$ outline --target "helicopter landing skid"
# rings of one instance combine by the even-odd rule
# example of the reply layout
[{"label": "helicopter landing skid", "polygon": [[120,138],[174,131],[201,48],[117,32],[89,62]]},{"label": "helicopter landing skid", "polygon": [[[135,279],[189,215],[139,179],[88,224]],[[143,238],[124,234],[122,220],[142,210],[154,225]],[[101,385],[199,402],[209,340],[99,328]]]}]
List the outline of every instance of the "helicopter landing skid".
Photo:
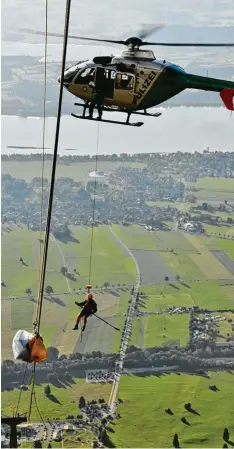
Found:
[{"label": "helicopter landing skid", "polygon": [[[161,112],[151,113],[146,111],[148,110],[144,109],[142,113],[140,110],[135,111],[135,110],[128,111],[124,109],[119,108],[117,109],[108,107],[104,107],[102,108],[103,112],[116,112],[127,113],[129,118],[131,114],[137,115],[141,115],[151,117],[159,117],[163,114]],[[88,107],[88,105],[80,103],[74,103],[75,106],[79,106],[83,108],[83,117],[85,114],[86,110]]]},{"label": "helicopter landing skid", "polygon": [[140,127],[145,123],[141,122],[130,123],[128,122],[123,122],[112,120],[100,119],[97,117],[98,118],[94,118],[87,116],[80,116],[73,113],[71,113],[72,116],[79,119],[95,121],[97,122],[97,121],[105,123],[120,124],[120,125],[131,126]]}]

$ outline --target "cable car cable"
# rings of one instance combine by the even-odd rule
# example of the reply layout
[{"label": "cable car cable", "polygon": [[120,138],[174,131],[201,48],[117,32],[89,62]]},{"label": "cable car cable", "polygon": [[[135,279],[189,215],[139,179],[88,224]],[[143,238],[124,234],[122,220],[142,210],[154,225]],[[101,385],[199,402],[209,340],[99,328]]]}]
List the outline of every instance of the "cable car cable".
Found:
[{"label": "cable car cable", "polygon": [[[44,237],[43,240],[43,247],[41,241],[42,241],[43,221],[43,214],[44,192],[44,177],[45,155],[45,141],[46,119],[46,107],[47,85],[47,70],[48,36],[48,0],[45,0],[45,34],[44,57],[44,82],[43,105],[43,125],[42,148],[42,156],[41,179],[41,190],[40,213],[40,227],[39,250],[39,260],[38,283],[38,296],[39,298],[40,279],[41,275],[42,259],[42,253],[43,255],[42,249],[44,249]],[[38,301],[37,303],[36,318],[38,313]]]},{"label": "cable car cable", "polygon": [[[39,335],[41,320],[42,308],[44,289],[46,271],[49,241],[51,222],[52,211],[54,190],[55,182],[57,161],[58,149],[60,126],[62,106],[63,94],[63,88],[66,59],[68,36],[69,25],[71,4],[71,0],[67,0],[66,5],[63,48],[62,62],[60,82],[60,86],[58,107],[56,127],[54,147],[54,153],[52,166],[51,179],[49,198],[48,204],[47,217],[44,246],[43,257],[42,262],[38,300],[38,305],[36,321],[37,325],[37,331]],[[35,380],[36,364],[34,361],[33,371],[33,375],[28,417],[30,421],[32,405],[32,399],[34,394],[35,384]]]},{"label": "cable car cable", "polygon": [[[44,57],[44,82],[43,105],[43,126],[42,149],[42,157],[41,180],[41,190],[40,213],[40,223],[39,256],[39,261],[38,284],[38,298],[39,296],[39,286],[41,271],[42,252],[41,243],[42,230],[43,214],[43,206],[44,184],[44,173],[45,151],[45,139],[46,117],[46,104],[47,82],[47,61],[48,39],[48,0],[45,0],[45,34]],[[15,413],[15,417],[17,415],[19,408],[24,385],[25,381],[26,374],[28,366],[28,362],[27,361],[22,381],[17,405]],[[36,317],[38,313],[38,306],[39,304],[37,300],[37,304]]]},{"label": "cable car cable", "polygon": [[95,164],[95,178],[94,182],[93,199],[92,220],[91,236],[90,251],[89,270],[89,285],[91,281],[92,262],[93,248],[94,224],[95,212],[96,202],[96,198],[97,178],[98,161],[99,143],[99,133],[100,121],[98,124],[97,143],[96,151]]}]

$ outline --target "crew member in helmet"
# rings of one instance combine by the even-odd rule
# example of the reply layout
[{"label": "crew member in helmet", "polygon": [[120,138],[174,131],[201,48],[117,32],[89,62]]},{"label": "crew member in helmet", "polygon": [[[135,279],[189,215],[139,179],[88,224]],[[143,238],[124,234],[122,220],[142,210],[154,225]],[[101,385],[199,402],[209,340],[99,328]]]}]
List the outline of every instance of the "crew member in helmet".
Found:
[{"label": "crew member in helmet", "polygon": [[86,326],[87,320],[88,317],[97,312],[97,305],[93,298],[93,294],[92,293],[88,293],[86,300],[80,303],[76,302],[75,303],[77,306],[82,307],[82,310],[80,314],[78,315],[76,323],[73,329],[74,330],[78,330],[79,323],[82,318],[84,318],[84,322],[83,326],[82,331],[84,331]]},{"label": "crew member in helmet", "polygon": [[89,118],[93,118],[93,112],[95,107],[97,108],[98,112],[98,119],[101,120],[103,112],[103,104],[105,87],[106,79],[105,72],[103,68],[98,68],[96,69],[96,73],[95,84],[92,80],[89,84],[89,86],[93,88],[93,98],[89,106]]}]

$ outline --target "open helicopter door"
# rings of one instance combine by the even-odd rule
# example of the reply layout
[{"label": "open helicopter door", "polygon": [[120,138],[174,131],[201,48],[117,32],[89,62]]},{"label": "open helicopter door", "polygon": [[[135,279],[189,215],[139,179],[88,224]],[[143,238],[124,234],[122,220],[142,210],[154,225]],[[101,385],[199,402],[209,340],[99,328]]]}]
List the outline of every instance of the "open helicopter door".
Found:
[{"label": "open helicopter door", "polygon": [[97,67],[95,73],[95,84],[100,86],[101,84],[102,88],[102,92],[105,98],[108,99],[112,100],[113,99],[114,91],[115,75],[115,71],[109,69]]},{"label": "open helicopter door", "polygon": [[113,98],[116,103],[120,106],[122,105],[122,107],[129,106],[133,104],[135,85],[135,76],[132,74],[124,73],[120,72],[116,72],[115,81],[114,98]]}]

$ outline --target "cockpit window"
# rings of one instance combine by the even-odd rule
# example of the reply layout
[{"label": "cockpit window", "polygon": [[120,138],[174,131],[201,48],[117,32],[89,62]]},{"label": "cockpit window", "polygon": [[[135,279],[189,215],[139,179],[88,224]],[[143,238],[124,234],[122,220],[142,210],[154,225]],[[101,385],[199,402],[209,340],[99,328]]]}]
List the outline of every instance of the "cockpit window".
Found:
[{"label": "cockpit window", "polygon": [[129,75],[120,73],[117,73],[116,77],[115,86],[116,89],[132,90],[134,86],[134,76]]},{"label": "cockpit window", "polygon": [[78,74],[75,80],[74,79],[75,84],[87,84],[92,81],[94,81],[94,77],[95,69],[93,68],[84,68],[86,69],[82,69]]},{"label": "cockpit window", "polygon": [[71,83],[73,80],[76,74],[78,69],[77,68],[77,67],[72,66],[74,67],[69,68],[64,74],[64,82],[69,83]]}]

